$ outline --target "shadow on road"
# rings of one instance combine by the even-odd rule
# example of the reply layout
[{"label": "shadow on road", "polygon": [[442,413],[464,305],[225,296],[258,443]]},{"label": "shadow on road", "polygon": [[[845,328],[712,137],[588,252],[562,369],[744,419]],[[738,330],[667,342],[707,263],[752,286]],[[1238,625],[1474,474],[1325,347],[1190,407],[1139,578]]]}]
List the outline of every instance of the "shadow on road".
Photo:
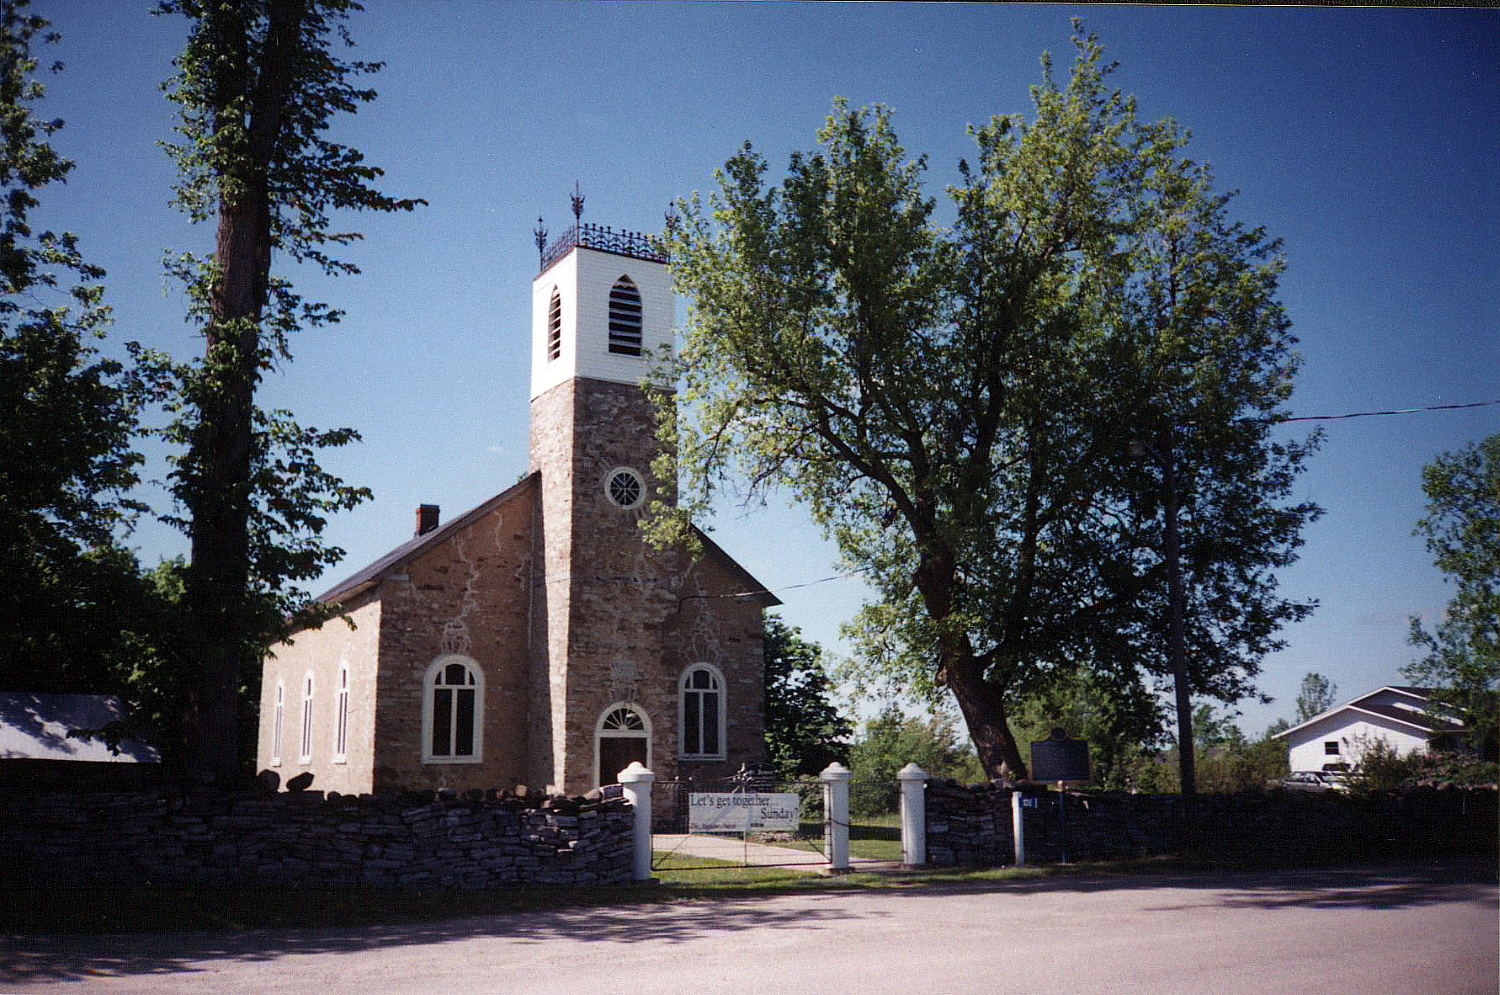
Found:
[{"label": "shadow on road", "polygon": [[1420,863],[1363,867],[1121,875],[1089,874],[1031,880],[902,885],[896,878],[889,887],[837,889],[800,893],[791,904],[751,897],[520,912],[428,923],[338,928],[142,933],[123,935],[12,935],[0,938],[0,985],[212,971],[217,961],[254,962],[314,953],[352,953],[398,946],[433,945],[474,938],[501,937],[512,943],[541,944],[560,939],[622,944],[677,943],[700,937],[733,936],[746,930],[820,930],[848,920],[867,920],[888,915],[890,905],[908,895],[979,894],[1020,897],[1030,894],[1091,893],[1126,890],[1159,891],[1166,901],[1147,910],[1165,913],[1197,908],[1277,908],[1288,907],[1394,909],[1438,903],[1496,905],[1496,871],[1493,857],[1481,856]]}]

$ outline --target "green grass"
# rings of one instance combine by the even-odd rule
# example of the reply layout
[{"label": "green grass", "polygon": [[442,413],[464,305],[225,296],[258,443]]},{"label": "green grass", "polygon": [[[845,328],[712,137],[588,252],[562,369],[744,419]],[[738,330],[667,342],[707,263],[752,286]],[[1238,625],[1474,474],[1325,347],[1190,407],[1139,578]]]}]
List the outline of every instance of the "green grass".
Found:
[{"label": "green grass", "polygon": [[[901,860],[900,819],[899,814],[852,817],[851,821],[849,846],[851,859],[897,861]],[[821,822],[801,822],[795,839],[787,840],[774,838],[765,841],[774,845],[796,850],[822,853],[824,846],[823,837],[824,827]]]}]

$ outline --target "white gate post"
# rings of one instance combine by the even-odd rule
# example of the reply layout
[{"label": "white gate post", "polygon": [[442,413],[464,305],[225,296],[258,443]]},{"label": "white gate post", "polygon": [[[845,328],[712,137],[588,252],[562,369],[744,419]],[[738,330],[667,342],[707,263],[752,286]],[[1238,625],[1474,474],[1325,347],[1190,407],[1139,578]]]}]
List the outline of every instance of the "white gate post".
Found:
[{"label": "white gate post", "polygon": [[849,871],[848,835],[849,827],[849,792],[851,772],[835,760],[821,772],[820,779],[825,785],[825,834],[828,862],[827,872],[832,875]]},{"label": "white gate post", "polygon": [[912,761],[898,772],[897,777],[901,784],[901,797],[900,808],[901,818],[902,864],[906,869],[924,866],[927,862],[925,788],[929,775]]},{"label": "white gate post", "polygon": [[1024,831],[1023,809],[1024,795],[1019,789],[1013,788],[1011,797],[1014,853],[1015,866],[1024,866],[1026,862]]},{"label": "white gate post", "polygon": [[652,787],[656,776],[638,761],[634,761],[617,775],[625,799],[634,809],[633,836],[633,880],[640,882],[655,882],[652,870]]}]

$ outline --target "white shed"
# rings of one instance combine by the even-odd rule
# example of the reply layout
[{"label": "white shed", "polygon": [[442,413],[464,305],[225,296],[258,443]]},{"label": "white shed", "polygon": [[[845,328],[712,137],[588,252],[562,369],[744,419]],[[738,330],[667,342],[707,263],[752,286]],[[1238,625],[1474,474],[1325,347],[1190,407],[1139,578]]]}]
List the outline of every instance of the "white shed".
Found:
[{"label": "white shed", "polygon": [[1426,748],[1436,741],[1451,741],[1464,732],[1464,727],[1450,716],[1435,716],[1428,710],[1430,689],[1406,686],[1385,686],[1322,713],[1276,735],[1287,741],[1291,771],[1314,771],[1357,766],[1362,755],[1376,740],[1382,740],[1398,754],[1403,756]]}]

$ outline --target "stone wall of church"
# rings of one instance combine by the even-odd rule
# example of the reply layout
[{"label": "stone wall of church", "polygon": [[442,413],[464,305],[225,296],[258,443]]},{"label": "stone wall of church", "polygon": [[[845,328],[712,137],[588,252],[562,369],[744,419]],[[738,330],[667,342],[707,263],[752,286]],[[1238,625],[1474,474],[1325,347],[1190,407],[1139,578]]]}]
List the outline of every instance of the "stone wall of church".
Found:
[{"label": "stone wall of church", "polygon": [[706,779],[725,777],[736,772],[742,764],[764,761],[764,664],[762,604],[759,599],[742,597],[747,585],[744,578],[723,569],[707,554],[686,569],[679,590],[679,606],[667,629],[669,657],[673,664],[670,683],[664,690],[671,699],[671,715],[675,724],[679,676],[688,666],[706,662],[718,668],[725,676],[727,712],[726,733],[727,756],[724,761],[675,760],[675,777]]},{"label": "stone wall of church", "polygon": [[[547,690],[553,702],[566,701],[560,737],[555,734],[552,783],[573,794],[613,780],[616,771],[601,770],[597,739],[599,719],[619,702],[633,704],[650,725],[647,765],[667,780],[687,771],[710,777],[762,757],[762,680],[760,604],[721,596],[738,592],[745,584],[707,559],[694,562],[682,554],[653,550],[640,537],[640,524],[662,485],[650,477],[650,461],[659,448],[651,409],[639,387],[580,378],[558,387],[533,403],[533,465],[543,470],[543,534],[548,547],[546,588],[553,619],[549,649],[552,678]],[[711,663],[726,675],[729,716],[727,760],[679,765],[678,697],[682,668],[697,662]],[[608,498],[605,485],[613,470],[633,469],[647,481],[648,493],[639,507],[623,509]],[[546,480],[558,463],[568,466],[554,482]]]},{"label": "stone wall of church", "polygon": [[[354,793],[371,791],[373,773],[372,754],[375,731],[376,678],[374,663],[381,626],[381,604],[366,597],[351,604],[345,617],[328,620],[320,629],[299,631],[291,640],[273,647],[263,668],[257,755],[258,769],[273,769],[285,780],[302,773],[311,773],[320,789]],[[342,668],[348,667],[348,695],[345,752],[341,755],[337,752],[338,692]],[[301,751],[304,694],[310,677],[312,683],[310,751],[304,760]],[[278,687],[281,695],[280,743],[276,743],[276,706]]]},{"label": "stone wall of church", "polygon": [[[594,380],[576,379],[573,417],[578,428],[572,453],[571,562],[568,645],[565,780],[560,789],[571,793],[593,788],[599,777],[612,782],[615,771],[597,771],[596,736],[599,719],[616,703],[634,701],[640,705],[651,728],[651,747],[645,762],[661,776],[669,776],[667,760],[675,758],[675,705],[667,709],[658,692],[670,679],[663,628],[676,609],[676,557],[653,550],[640,537],[639,526],[659,488],[650,478],[650,461],[659,448],[651,408],[639,387]],[[624,510],[607,498],[606,483],[613,470],[631,468],[647,482],[647,492],[640,506]]]},{"label": "stone wall of church", "polygon": [[[510,499],[426,549],[400,575],[387,578],[381,586],[380,710],[376,722],[373,791],[400,788],[491,788],[527,782],[528,657],[532,528],[532,487],[516,489]],[[440,658],[452,655],[476,662],[485,675],[481,761],[475,763],[423,762],[423,684],[429,667]]]},{"label": "stone wall of church", "polygon": [[532,753],[526,782],[543,786],[563,783],[562,759],[566,753],[564,720],[554,702],[566,702],[570,588],[567,582],[571,571],[573,465],[575,380],[567,380],[531,401],[529,468],[538,478],[533,545],[531,672],[529,690]]}]

